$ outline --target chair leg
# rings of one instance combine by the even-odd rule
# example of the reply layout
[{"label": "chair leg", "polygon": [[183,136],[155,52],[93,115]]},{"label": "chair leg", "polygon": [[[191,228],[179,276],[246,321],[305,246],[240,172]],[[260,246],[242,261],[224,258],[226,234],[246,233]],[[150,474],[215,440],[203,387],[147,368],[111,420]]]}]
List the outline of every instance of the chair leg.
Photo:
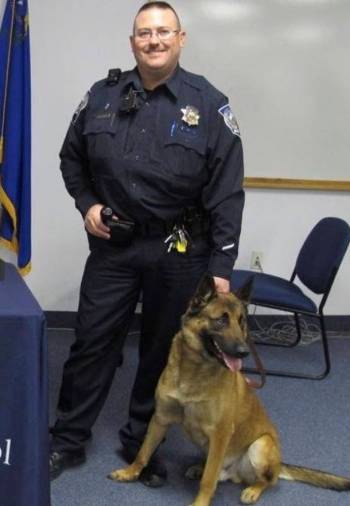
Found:
[{"label": "chair leg", "polygon": [[295,346],[300,343],[301,337],[301,329],[300,325],[299,314],[298,313],[294,313],[295,323],[297,331],[297,337],[293,344],[293,346]]},{"label": "chair leg", "polygon": [[320,325],[321,331],[321,335],[323,346],[324,357],[325,363],[325,368],[324,375],[323,377],[327,376],[330,371],[331,367],[329,349],[328,342],[325,325],[323,313],[321,312],[319,316]]},{"label": "chair leg", "polygon": [[[323,314],[321,313],[318,315],[309,315],[312,316],[317,317],[320,323],[321,337],[321,342],[323,354],[325,365],[323,371],[319,374],[315,374],[295,373],[291,371],[273,370],[266,369],[266,375],[272,376],[285,377],[300,379],[306,379],[319,380],[323,379],[327,376],[330,371],[331,366],[330,359],[327,335],[326,332]],[[295,313],[295,317],[296,323],[298,336],[296,341],[299,342],[301,338],[301,332],[299,319]],[[244,368],[243,372],[247,373],[256,374],[260,374],[260,372],[253,368]],[[262,343],[256,342],[259,346]]]}]

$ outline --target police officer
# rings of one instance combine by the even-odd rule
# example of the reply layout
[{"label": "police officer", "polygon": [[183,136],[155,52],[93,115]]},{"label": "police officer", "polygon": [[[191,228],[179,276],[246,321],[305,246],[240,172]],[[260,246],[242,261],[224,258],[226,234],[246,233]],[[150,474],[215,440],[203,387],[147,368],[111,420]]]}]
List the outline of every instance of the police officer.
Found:
[{"label": "police officer", "polygon": [[[90,251],[82,280],[75,341],[64,369],[58,405],[58,418],[52,430],[52,448],[50,458],[51,477],[55,479],[64,469],[85,462],[85,444],[91,436],[91,429],[106,399],[116,368],[120,364],[123,343],[141,291],[143,295],[143,308],[139,349],[139,364],[131,395],[128,423],[119,431],[124,456],[129,462],[133,459],[142,441],[153,411],[153,396],[158,379],[165,365],[172,337],[179,328],[180,319],[203,273],[208,271],[213,275],[218,292],[228,292],[230,275],[237,253],[244,199],[242,146],[238,126],[226,97],[202,77],[185,71],[178,63],[185,36],[176,13],[167,2],[148,2],[142,6],[136,16],[130,42],[137,64],[136,68],[126,72],[111,70],[107,78],[94,84],[74,115],[61,151],[61,168],[66,187],[83,217],[88,236]],[[160,486],[166,478],[166,468],[155,456],[140,477],[149,486]]]}]

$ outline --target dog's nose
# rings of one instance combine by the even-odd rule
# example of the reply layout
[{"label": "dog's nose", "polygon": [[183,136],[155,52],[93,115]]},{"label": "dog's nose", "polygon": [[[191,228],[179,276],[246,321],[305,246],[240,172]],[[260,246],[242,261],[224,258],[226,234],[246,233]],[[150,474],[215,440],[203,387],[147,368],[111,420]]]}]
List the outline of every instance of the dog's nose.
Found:
[{"label": "dog's nose", "polygon": [[243,345],[237,345],[234,353],[235,357],[239,358],[243,358],[242,359],[248,356],[249,354],[249,350],[247,346]]}]

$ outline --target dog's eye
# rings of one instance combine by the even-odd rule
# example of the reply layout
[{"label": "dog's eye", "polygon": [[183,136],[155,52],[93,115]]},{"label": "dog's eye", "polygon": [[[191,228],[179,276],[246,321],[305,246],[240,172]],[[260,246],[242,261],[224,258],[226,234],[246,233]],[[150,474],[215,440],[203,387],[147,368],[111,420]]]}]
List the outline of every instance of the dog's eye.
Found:
[{"label": "dog's eye", "polygon": [[239,316],[238,321],[240,327],[242,328],[244,326],[245,320],[245,319],[243,314]]},{"label": "dog's eye", "polygon": [[215,321],[214,323],[216,328],[221,328],[227,326],[229,323],[229,316],[227,312],[224,312],[219,318],[215,319]]}]

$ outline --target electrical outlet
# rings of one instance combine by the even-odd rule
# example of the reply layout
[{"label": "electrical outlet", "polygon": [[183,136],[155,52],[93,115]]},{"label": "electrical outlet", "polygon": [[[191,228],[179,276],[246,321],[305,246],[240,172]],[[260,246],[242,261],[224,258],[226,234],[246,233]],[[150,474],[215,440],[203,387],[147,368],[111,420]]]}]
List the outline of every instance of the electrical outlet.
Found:
[{"label": "electrical outlet", "polygon": [[254,270],[262,271],[263,269],[262,270],[263,253],[259,251],[252,251],[251,258],[250,268]]}]

